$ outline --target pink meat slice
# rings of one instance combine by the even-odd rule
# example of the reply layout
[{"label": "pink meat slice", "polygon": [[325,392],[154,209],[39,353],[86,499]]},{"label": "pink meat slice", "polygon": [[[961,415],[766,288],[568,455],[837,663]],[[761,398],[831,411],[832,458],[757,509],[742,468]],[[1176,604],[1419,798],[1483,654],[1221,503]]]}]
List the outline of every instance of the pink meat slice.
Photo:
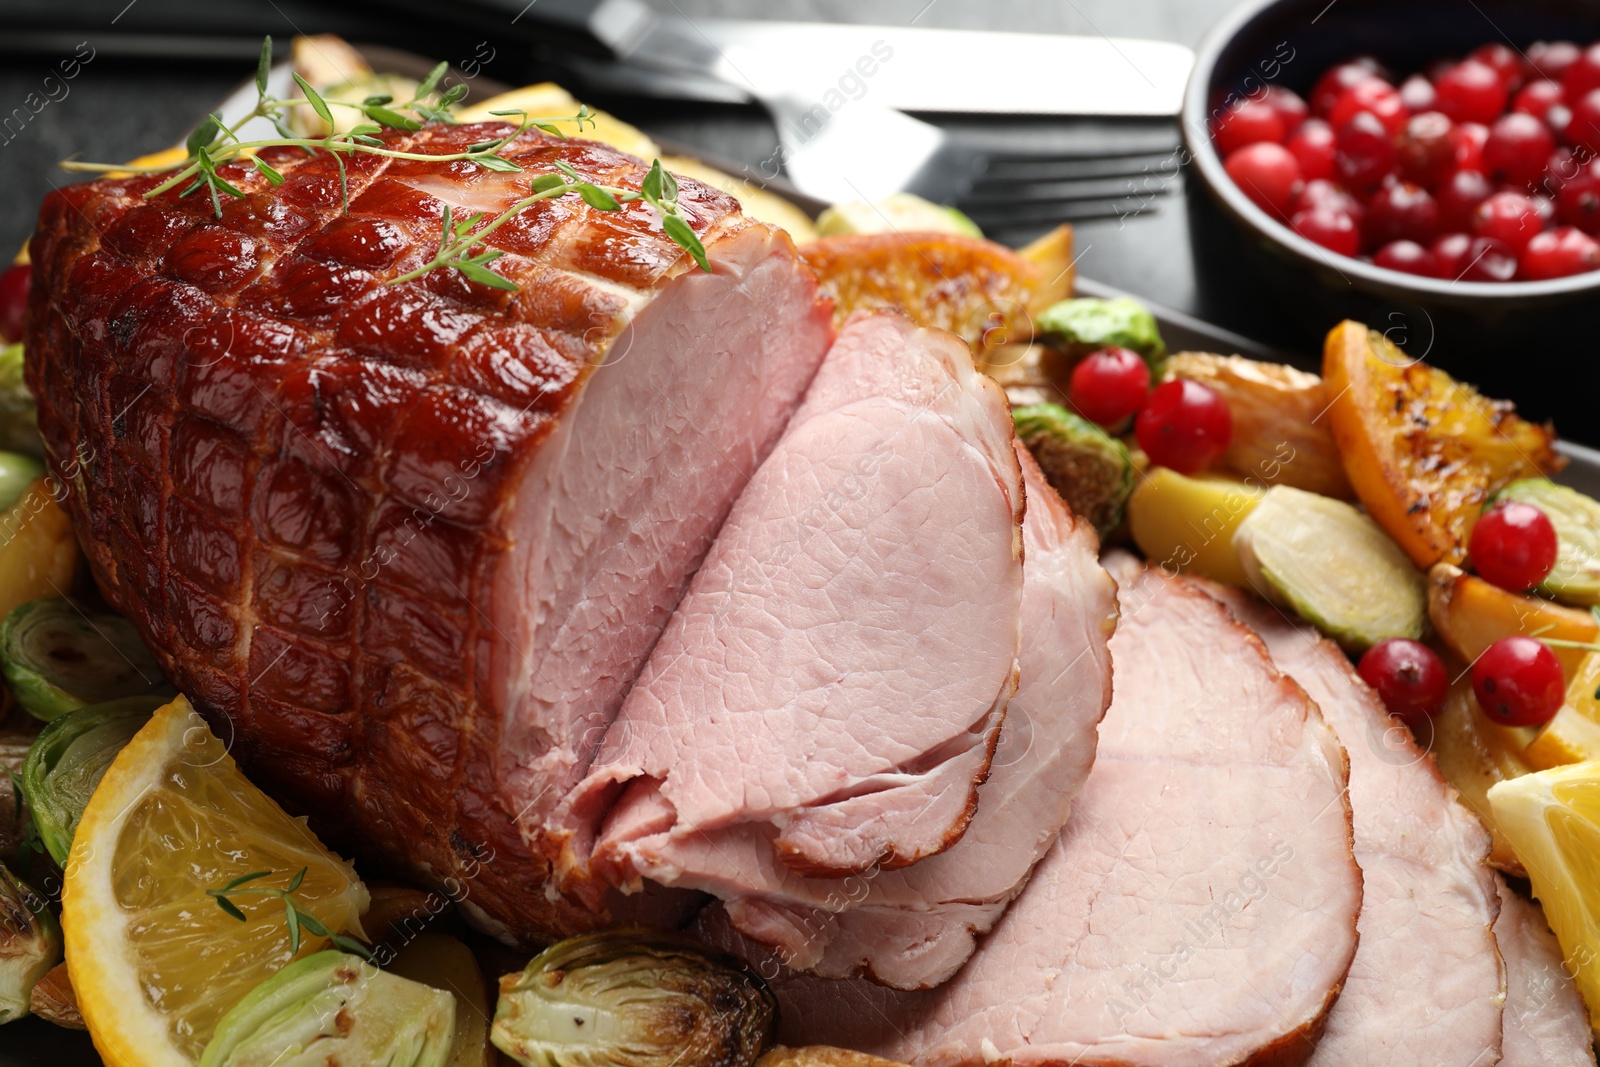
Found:
[{"label": "pink meat slice", "polygon": [[[1192,583],[1147,572],[1125,555],[1107,565],[1121,584],[1121,618],[1110,646],[1116,669],[1116,696],[1100,728],[1099,755],[1063,834],[1013,904],[954,979],[937,989],[913,993],[886,990],[863,981],[831,982],[788,972],[757,951],[757,965],[772,977],[783,1009],[784,1040],[837,1044],[928,1067],[987,1063],[1175,1066],[1298,1062],[1306,1056],[1354,956],[1362,876],[1352,857],[1344,753],[1304,692],[1274,668],[1260,641]],[[753,952],[715,910],[696,929],[714,943]]]},{"label": "pink meat slice", "polygon": [[[977,937],[992,927],[1056,838],[1093,763],[1097,727],[1111,699],[1110,638],[1117,612],[1115,585],[1098,562],[1098,541],[1091,525],[1072,516],[1023,447],[1018,447],[1027,495],[1020,683],[1008,709],[989,779],[979,789],[978,809],[962,839],[948,850],[908,868],[843,879],[805,878],[770,861],[763,865],[764,835],[740,831],[707,836],[697,841],[696,867],[721,870],[716,886],[731,921],[747,937],[772,947],[787,967],[838,979],[863,974],[880,983],[903,989],[929,988],[947,980],[972,953]],[[755,870],[767,876],[758,884],[747,876]]]},{"label": "pink meat slice", "polygon": [[1495,877],[1502,906],[1494,930],[1505,965],[1507,985],[1501,1067],[1594,1067],[1596,1060],[1588,1012],[1567,967],[1558,942],[1549,929],[1540,906],[1512,891],[1499,876]]},{"label": "pink meat slice", "polygon": [[[632,886],[643,876],[668,885],[717,890],[718,872],[700,870],[702,837],[737,829],[762,835],[767,855],[798,874],[831,876],[904,866],[950,847],[966,829],[1016,682],[1022,595],[1022,488],[1007,406],[997,386],[975,371],[968,349],[951,335],[918,329],[898,315],[866,315],[846,324],[777,446],[740,496],[570,803],[571,871],[589,867],[613,884]],[[615,798],[591,842],[588,829]]]},{"label": "pink meat slice", "polygon": [[1489,835],[1405,729],[1396,725],[1338,647],[1312,628],[1240,590],[1210,584],[1206,587],[1263,639],[1279,668],[1296,680],[1314,700],[1349,752],[1355,855],[1364,873],[1365,891],[1358,927],[1361,939],[1342,992],[1310,1063],[1327,1067],[1385,1062],[1470,1066],[1494,1061],[1500,1050],[1505,982],[1493,930],[1500,901],[1488,863]]}]

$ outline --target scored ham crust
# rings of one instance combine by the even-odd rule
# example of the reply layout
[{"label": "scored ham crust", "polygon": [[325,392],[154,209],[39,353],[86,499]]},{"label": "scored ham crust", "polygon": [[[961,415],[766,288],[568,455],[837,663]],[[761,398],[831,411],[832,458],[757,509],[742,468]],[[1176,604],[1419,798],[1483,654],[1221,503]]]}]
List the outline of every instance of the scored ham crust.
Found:
[{"label": "scored ham crust", "polygon": [[[51,468],[70,488],[66,503],[97,580],[255,778],[337,843],[443,889],[502,936],[541,940],[593,926],[601,917],[550,891],[541,821],[580,774],[739,491],[782,432],[831,339],[830,308],[784,233],[743,219],[731,197],[686,179],[679,202],[714,268],[702,274],[642,202],[602,214],[572,195],[530,207],[489,238],[518,294],[470,283],[448,268],[400,285],[384,284],[434,257],[447,201],[458,219],[503,209],[560,160],[594,183],[638,188],[644,165],[603,146],[525,133],[503,152],[526,172],[493,174],[468,163],[349,158],[347,215],[334,158],[275,149],[269,159],[287,179],[276,188],[243,162],[220,168],[247,196],[223,201],[219,222],[206,195],[141,199],[160,177],[106,179],[63,189],[45,200],[34,240],[27,371]],[[484,124],[385,134],[390,147],[432,155],[458,152],[507,128]]]}]

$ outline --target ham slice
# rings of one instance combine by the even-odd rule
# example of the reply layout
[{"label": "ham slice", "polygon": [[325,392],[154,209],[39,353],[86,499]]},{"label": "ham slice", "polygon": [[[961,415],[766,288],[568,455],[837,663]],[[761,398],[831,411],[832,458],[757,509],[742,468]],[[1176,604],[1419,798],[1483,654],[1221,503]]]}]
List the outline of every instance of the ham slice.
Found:
[{"label": "ham slice", "polygon": [[1499,876],[1495,877],[1502,906],[1494,930],[1505,965],[1507,985],[1501,1067],[1594,1067],[1596,1060],[1588,1011],[1573,981],[1556,938],[1549,929],[1540,906],[1512,891]]},{"label": "ham slice", "polygon": [[784,1037],[837,1044],[929,1067],[972,1065],[1008,1059],[1014,1064],[1221,1065],[1300,1062],[1309,1052],[1354,956],[1362,876],[1352,857],[1344,753],[1302,690],[1274,668],[1259,640],[1193,584],[1143,571],[1138,563],[1122,556],[1107,564],[1121,584],[1121,620],[1111,643],[1117,691],[1101,727],[1099,756],[1062,835],[1010,908],[951,982],[931,991],[898,993],[863,981],[832,982],[784,971],[776,960],[741,940],[718,909],[698,921],[702,937],[748,953],[772,979],[783,1007]]},{"label": "ham slice", "polygon": [[[974,368],[969,350],[951,335],[918,329],[898,314],[855,317],[842,331],[782,439],[745,489],[609,732],[588,777],[570,800],[574,870],[630,887],[642,878],[734,896],[747,888],[746,862],[814,877],[898,869],[949,848],[966,829],[1016,683],[1022,595],[1021,478],[1003,394]],[[584,833],[603,814],[596,837]]]},{"label": "ham slice", "polygon": [[1403,726],[1394,722],[1339,648],[1315,630],[1237,588],[1206,586],[1264,640],[1279,668],[1296,680],[1313,698],[1349,753],[1355,856],[1364,873],[1365,891],[1358,927],[1361,939],[1343,990],[1309,1063],[1328,1067],[1383,1062],[1425,1063],[1463,1067],[1492,1062],[1500,1054],[1505,981],[1493,931],[1500,900],[1487,859],[1490,837]]},{"label": "ham slice", "polygon": [[[493,174],[466,163],[351,157],[347,212],[335,159],[288,150],[268,154],[286,181],[275,187],[245,162],[221,170],[246,196],[224,200],[220,221],[206,196],[143,198],[160,177],[110,179],[66,187],[45,200],[31,248],[35,271],[26,364],[51,467],[71,491],[67,504],[97,580],[257,779],[334,841],[446,892],[500,935],[540,941],[595,925],[605,917],[553,893],[543,836],[546,817],[581,776],[736,497],[781,435],[832,339],[831,310],[785,234],[742,218],[732,198],[685,179],[679,204],[706,247],[713,272],[701,273],[642,202],[602,214],[572,195],[532,206],[488,238],[519,294],[474,284],[451,269],[388,285],[435,256],[444,212],[499,211],[560,162],[593,182],[638,189],[647,169],[638,161],[596,144],[525,132],[504,152],[525,171]],[[391,148],[439,156],[508,132],[497,123],[384,133]]]}]

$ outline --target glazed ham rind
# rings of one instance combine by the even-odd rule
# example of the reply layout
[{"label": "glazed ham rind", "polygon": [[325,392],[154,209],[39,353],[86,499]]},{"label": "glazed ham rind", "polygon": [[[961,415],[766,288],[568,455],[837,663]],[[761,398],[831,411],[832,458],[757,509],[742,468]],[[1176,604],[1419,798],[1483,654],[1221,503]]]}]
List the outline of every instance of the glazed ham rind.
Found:
[{"label": "glazed ham rind", "polygon": [[[444,888],[499,933],[539,940],[591,926],[601,917],[550,892],[540,821],[579,777],[739,491],[782,433],[831,340],[830,310],[784,233],[741,219],[733,199],[686,180],[679,199],[714,268],[703,275],[640,202],[603,215],[570,196],[530,208],[489,238],[518,294],[472,284],[447,269],[401,285],[384,284],[435,255],[446,201],[459,219],[526,195],[526,176],[487,173],[469,164],[350,158],[346,214],[333,158],[284,151],[270,158],[287,180],[274,188],[247,165],[222,168],[247,197],[225,201],[219,222],[206,196],[141,198],[160,178],[106,180],[66,188],[46,199],[31,249],[35,270],[26,366],[51,467],[71,488],[67,503],[97,579],[256,777],[338,842]],[[563,161],[594,182],[637,188],[645,167],[602,146],[526,133],[505,154],[535,174]],[[504,131],[488,124],[385,135],[394,148],[443,155]]]},{"label": "glazed ham rind", "polygon": [[1209,584],[1205,587],[1264,640],[1277,666],[1307,690],[1348,751],[1355,855],[1365,877],[1359,945],[1343,990],[1309,1063],[1321,1067],[1353,1067],[1378,1061],[1462,1065],[1492,1062],[1500,1057],[1506,982],[1494,931],[1501,901],[1488,862],[1490,837],[1404,728],[1398,726],[1337,646],[1310,627],[1238,589]]},{"label": "glazed ham rind", "polygon": [[784,1039],[832,1043],[927,1067],[973,1067],[984,1063],[1134,1065],[1189,1067],[1301,1063],[1308,1057],[1355,954],[1362,885],[1352,853],[1345,754],[1303,690],[1276,670],[1259,640],[1194,584],[1149,573],[1124,555],[1107,564],[1121,585],[1121,617],[1111,644],[1116,679],[1113,703],[1100,727],[1100,752],[1066,828],[1019,896],[954,979],[931,992],[897,992],[863,981],[828,981],[785,971],[778,960],[739,937],[719,909],[704,915],[697,928],[709,941],[746,952],[772,981],[783,1009]]},{"label": "glazed ham rind", "polygon": [[988,779],[979,787],[977,809],[961,840],[945,851],[902,870],[879,870],[843,879],[805,878],[786,868],[771,851],[770,833],[744,826],[735,832],[691,836],[674,846],[675,870],[647,869],[650,877],[676,882],[691,871],[696,884],[725,898],[726,914],[744,936],[772,948],[787,967],[838,978],[861,974],[895,988],[918,989],[941,985],[971,956],[976,938],[993,926],[1060,831],[1093,761],[1096,728],[1110,701],[1112,674],[1108,641],[1116,619],[1115,586],[1097,560],[1097,539],[1091,525],[1073,517],[1025,451],[1017,448],[1027,493],[1022,601],[1021,681],[1011,701]]}]

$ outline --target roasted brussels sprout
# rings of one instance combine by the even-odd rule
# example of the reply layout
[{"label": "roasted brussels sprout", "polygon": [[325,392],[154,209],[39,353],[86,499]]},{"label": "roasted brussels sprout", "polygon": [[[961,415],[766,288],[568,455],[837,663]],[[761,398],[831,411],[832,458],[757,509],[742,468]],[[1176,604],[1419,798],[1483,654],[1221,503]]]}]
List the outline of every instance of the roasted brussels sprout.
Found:
[{"label": "roasted brussels sprout", "polygon": [[153,657],[129,622],[116,614],[87,611],[62,596],[33,600],[16,607],[0,625],[0,668],[16,700],[34,716],[47,722],[85,705],[102,703],[124,697],[154,693],[175,695]]},{"label": "roasted brussels sprout", "polygon": [[1017,407],[1013,413],[1018,438],[1028,447],[1049,482],[1075,512],[1092,523],[1103,539],[1121,524],[1126,506],[1134,487],[1134,467],[1130,455],[1122,443],[1088,421],[1058,405],[1049,403]]},{"label": "roasted brussels sprout", "polygon": [[572,938],[555,944],[529,962],[523,971],[503,977],[490,1038],[501,1051],[527,1067],[751,1067],[773,1041],[777,1023],[775,999],[762,981],[735,959],[712,954],[683,937],[634,929],[617,929]]},{"label": "roasted brussels sprout", "polygon": [[1286,486],[1269,488],[1235,532],[1232,541],[1249,582],[1267,599],[1291,609],[1353,653],[1361,653],[1386,637],[1420,638],[1428,616],[1426,581],[1404,552],[1369,516],[1346,503]]},{"label": "roasted brussels sprout", "polygon": [[0,347],[0,449],[22,452],[37,457],[42,457],[42,443],[37,430],[37,414],[34,400],[23,379],[24,347],[20,342]]},{"label": "roasted brussels sprout", "polygon": [[820,236],[890,232],[933,232],[950,233],[979,238],[983,236],[981,230],[971,219],[958,209],[934,203],[914,194],[894,193],[875,203],[860,201],[835,204],[824,210],[817,220],[817,231]]},{"label": "roasted brussels sprout", "polygon": [[57,864],[65,867],[76,827],[95,788],[117,754],[165,700],[161,696],[142,695],[77,709],[49,723],[31,745],[19,780],[41,842]]},{"label": "roasted brussels sprout", "polygon": [[1166,357],[1167,349],[1152,313],[1128,296],[1110,299],[1084,298],[1069,299],[1054,304],[1041,314],[1037,321],[1037,331],[1050,341],[1075,355],[1110,346],[1119,346],[1140,353],[1155,370]]},{"label": "roasted brussels sprout", "polygon": [[0,1025],[28,1015],[30,998],[34,984],[61,959],[62,941],[60,929],[44,898],[14,876],[4,865],[0,863]]},{"label": "roasted brussels sprout", "polygon": [[293,962],[250,992],[223,1017],[201,1057],[200,1067],[445,1067],[455,1028],[455,1001],[451,994],[380,970],[356,956],[335,951],[323,951]]},{"label": "roasted brussels sprout", "polygon": [[1503,500],[1514,500],[1534,505],[1544,512],[1555,528],[1558,538],[1558,554],[1554,566],[1538,587],[1539,592],[1561,602],[1582,606],[1600,605],[1600,503],[1578,491],[1543,478],[1526,478],[1512,482],[1490,499],[1489,508]]}]

